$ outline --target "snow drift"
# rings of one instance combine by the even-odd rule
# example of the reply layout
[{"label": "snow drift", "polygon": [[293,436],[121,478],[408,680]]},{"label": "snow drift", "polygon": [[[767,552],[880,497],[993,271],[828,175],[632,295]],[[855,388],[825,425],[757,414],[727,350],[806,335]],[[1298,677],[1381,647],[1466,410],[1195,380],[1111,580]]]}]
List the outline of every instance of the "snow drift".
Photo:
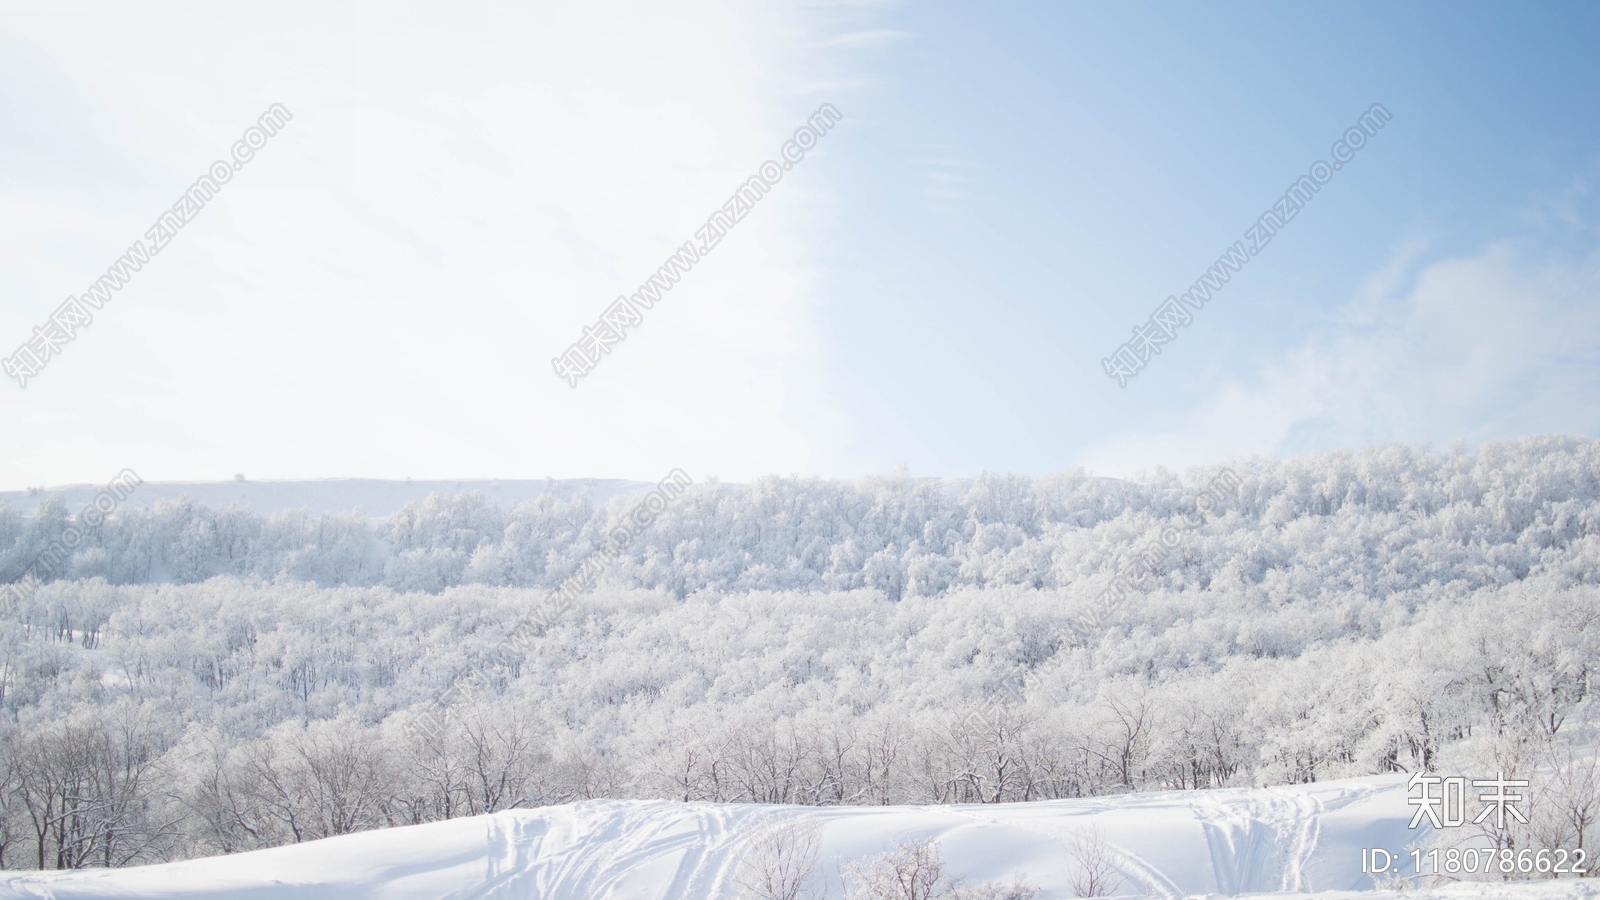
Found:
[{"label": "snow drift", "polygon": [[[1410,830],[1404,777],[1385,776],[1273,788],[1127,794],[1111,797],[1016,804],[816,808],[743,804],[688,804],[660,801],[591,801],[374,831],[248,853],[136,868],[11,875],[0,881],[0,898],[188,897],[247,898],[539,898],[543,900],[735,900],[734,875],[751,834],[780,819],[806,816],[820,827],[820,866],[815,886],[841,897],[840,862],[884,852],[896,840],[935,838],[948,868],[975,881],[1019,877],[1041,888],[1039,899],[1073,897],[1071,839],[1092,829],[1104,837],[1121,883],[1116,894],[1177,898],[1199,894],[1349,891],[1373,888],[1372,878],[1361,873],[1362,848],[1381,847],[1397,853],[1426,832]],[[1592,897],[1588,885],[1570,881],[1515,887],[1514,896]],[[1453,893],[1512,889],[1480,884],[1455,886]]]}]

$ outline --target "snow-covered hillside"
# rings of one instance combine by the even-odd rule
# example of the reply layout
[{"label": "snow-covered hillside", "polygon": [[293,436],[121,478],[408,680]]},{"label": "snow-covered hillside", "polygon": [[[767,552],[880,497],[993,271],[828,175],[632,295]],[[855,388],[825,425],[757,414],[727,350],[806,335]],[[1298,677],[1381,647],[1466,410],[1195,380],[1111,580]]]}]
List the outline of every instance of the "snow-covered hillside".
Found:
[{"label": "snow-covered hillside", "polygon": [[[817,885],[831,897],[843,896],[839,862],[885,852],[896,840],[935,838],[947,869],[975,881],[1021,878],[1041,888],[1039,899],[1074,897],[1072,839],[1094,829],[1105,838],[1121,883],[1115,894],[1164,897],[1371,889],[1371,877],[1361,874],[1362,848],[1381,847],[1396,852],[1425,833],[1409,830],[1404,777],[1388,776],[1273,788],[1130,794],[1092,799],[985,805],[804,808],[745,804],[686,804],[661,801],[592,801],[375,831],[243,854],[128,869],[13,875],[0,882],[0,897],[107,898],[147,897],[310,898],[537,898],[547,900],[735,900],[735,875],[750,836],[778,819],[806,816],[821,826]],[[1561,896],[1590,896],[1564,881]]]},{"label": "snow-covered hillside", "polygon": [[598,552],[608,559],[601,584],[687,596],[699,592],[876,590],[888,597],[937,596],[964,588],[1010,587],[1099,593],[1116,578],[1172,590],[1254,586],[1288,597],[1348,590],[1380,598],[1437,583],[1486,588],[1549,572],[1584,583],[1600,562],[1600,440],[1546,435],[1439,455],[1395,446],[1285,460],[1242,460],[1177,476],[1161,470],[1131,481],[1102,480],[1078,471],[1037,478],[989,475],[969,482],[892,477],[847,481],[786,477],[732,486],[695,473],[641,511],[631,482],[450,482],[427,494],[416,485],[351,481],[313,484],[136,485],[96,511],[85,492],[0,497],[0,582],[104,579],[111,584],[194,583],[225,575],[431,592],[468,584],[555,590]]},{"label": "snow-covered hillside", "polygon": [[[957,496],[894,479],[853,484],[775,480],[735,491],[707,480],[657,505],[536,503],[506,512],[478,497],[434,498],[378,526],[352,516],[259,517],[183,504],[113,512],[90,540],[58,500],[28,520],[0,508],[0,574],[30,574],[0,610],[0,868],[118,868],[269,849],[407,825],[422,825],[602,800],[648,805],[577,808],[684,811],[650,802],[738,803],[733,819],[775,803],[827,819],[834,853],[841,832],[920,803],[993,813],[999,802],[1032,802],[1069,825],[1100,808],[1117,844],[1155,867],[1130,869],[1132,882],[1179,892],[1352,887],[1359,861],[1332,837],[1339,796],[1266,792],[1240,808],[1185,788],[1254,789],[1423,771],[1531,780],[1529,817],[1498,834],[1502,847],[1597,845],[1600,740],[1600,441],[1532,439],[1464,457],[1381,450],[1110,485],[1074,475],[1047,482],[985,478]],[[951,864],[971,873],[976,857],[948,843]],[[552,592],[581,565],[593,584]],[[1294,863],[1303,825],[1316,856]],[[1191,822],[1198,844],[1159,823]]]},{"label": "snow-covered hillside", "polygon": [[[123,500],[130,509],[150,509],[161,503],[183,499],[217,510],[236,505],[263,516],[304,508],[317,515],[358,511],[375,518],[386,518],[410,504],[422,504],[431,495],[479,494],[485,502],[507,507],[545,497],[568,499],[582,495],[601,505],[615,497],[643,494],[654,484],[614,479],[585,478],[573,479],[390,480],[374,479],[332,479],[285,481],[239,479],[223,482],[143,482]],[[83,484],[0,492],[0,503],[10,504],[25,517],[31,516],[40,502],[59,496],[67,508],[76,511],[92,502],[103,485]]]}]

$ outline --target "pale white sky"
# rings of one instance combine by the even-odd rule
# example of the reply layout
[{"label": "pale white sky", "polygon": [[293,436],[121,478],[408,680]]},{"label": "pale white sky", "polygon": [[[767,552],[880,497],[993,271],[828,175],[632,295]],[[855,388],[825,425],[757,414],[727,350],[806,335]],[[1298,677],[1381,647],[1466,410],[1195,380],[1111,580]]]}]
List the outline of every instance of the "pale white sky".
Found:
[{"label": "pale white sky", "polygon": [[286,105],[295,117],[28,388],[0,391],[0,415],[12,437],[0,466],[0,484],[83,482],[130,465],[149,479],[337,476],[405,477],[629,475],[650,480],[692,458],[699,473],[816,470],[836,424],[818,401],[817,360],[805,310],[815,299],[806,233],[827,230],[826,139],[576,391],[554,377],[549,361],[618,294],[645,279],[815,108],[848,88],[836,41],[849,23],[743,4],[588,3],[560,8],[383,6],[381,13],[324,5],[229,6],[8,9],[4,32],[6,102],[20,113],[7,130],[12,172],[3,185],[6,296],[0,318],[8,352],[70,292],[80,292],[273,102]]},{"label": "pale white sky", "polygon": [[[603,477],[654,481],[673,468],[740,481],[771,473],[857,477],[907,463],[915,476],[1058,471],[1081,464],[1100,474],[1399,441],[1443,445],[1544,432],[1600,434],[1600,245],[1592,187],[1600,170],[1600,63],[1580,36],[1598,13],[1578,5],[1548,16],[1429,3],[1351,8],[1054,3],[965,6],[886,3],[273,4],[269,7],[0,2],[0,353],[9,354],[69,294],[81,293],[273,103],[295,117],[26,389],[0,382],[0,489],[102,481],[130,466],[148,480]],[[1100,363],[1166,296],[1183,290],[1374,101],[1394,118],[1127,389],[1106,378]],[[619,293],[632,291],[825,101],[846,117],[574,391],[549,364]]]}]

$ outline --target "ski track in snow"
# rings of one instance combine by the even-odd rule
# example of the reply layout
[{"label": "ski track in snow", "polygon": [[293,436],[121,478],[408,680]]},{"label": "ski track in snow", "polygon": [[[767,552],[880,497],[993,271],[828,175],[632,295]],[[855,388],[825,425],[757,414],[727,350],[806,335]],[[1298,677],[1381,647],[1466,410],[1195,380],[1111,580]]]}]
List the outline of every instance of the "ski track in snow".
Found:
[{"label": "ski track in snow", "polygon": [[[1162,873],[1159,869],[1128,849],[1108,840],[1107,844],[1115,866],[1123,877],[1138,883],[1148,893],[1175,900],[1185,895],[1183,889]],[[1063,861],[1072,859],[1071,840],[1086,827],[1086,823],[1066,823],[1074,826],[1053,829],[981,813],[976,807],[952,807],[947,809],[952,814],[1009,828],[1019,828],[1044,835],[1060,846]]]},{"label": "ski track in snow", "polygon": [[[819,824],[824,874],[835,857],[866,858],[907,837],[935,837],[948,860],[1026,876],[1043,887],[1039,900],[1071,898],[1072,840],[1091,827],[1101,832],[1124,883],[1119,893],[1167,898],[1324,890],[1311,873],[1355,883],[1360,869],[1351,844],[1391,831],[1407,814],[1403,779],[1384,777],[1255,790],[1239,789],[1142,794],[1017,804],[911,807],[787,807],[659,801],[586,801],[559,807],[515,811],[164,866],[110,871],[0,874],[0,897],[21,900],[198,896],[261,900],[298,897],[442,898],[456,900],[734,900],[734,878],[749,837],[771,823],[803,816]],[[1425,891],[1428,896],[1485,896],[1546,899],[1595,896],[1588,886],[1573,885],[1461,886],[1457,893]],[[1324,817],[1337,811],[1341,817],[1330,846],[1323,847]],[[1322,896],[1378,897],[1377,892],[1341,892]],[[948,872],[965,874],[951,861]]]},{"label": "ski track in snow", "polygon": [[542,840],[532,841],[523,836],[536,822],[524,818],[526,812],[488,816],[487,867],[483,886],[449,895],[449,900],[493,900],[497,898],[534,897],[567,900],[612,896],[644,870],[661,879],[663,897],[717,897],[731,845],[742,838],[733,826],[738,814],[731,808],[702,805],[672,807],[668,804],[591,801],[545,813],[558,822]]},{"label": "ski track in snow", "polygon": [[1264,791],[1241,802],[1241,798],[1202,798],[1194,805],[1195,813],[1206,835],[1218,889],[1229,895],[1255,890],[1300,891],[1300,873],[1315,846],[1308,828],[1313,828],[1319,806],[1310,795],[1275,791]]},{"label": "ski track in snow", "polygon": [[1204,792],[1191,804],[1196,818],[1206,835],[1217,890],[1225,894],[1272,891],[1301,892],[1328,890],[1328,886],[1311,883],[1310,869],[1319,852],[1324,815],[1374,797],[1384,786],[1354,783],[1271,788],[1247,792]]},{"label": "ski track in snow", "polygon": [[1305,882],[1305,869],[1317,848],[1323,804],[1315,795],[1308,794],[1294,798],[1296,820],[1285,824],[1293,827],[1293,838],[1288,851],[1288,859],[1284,867],[1280,891],[1302,891],[1310,889]]}]

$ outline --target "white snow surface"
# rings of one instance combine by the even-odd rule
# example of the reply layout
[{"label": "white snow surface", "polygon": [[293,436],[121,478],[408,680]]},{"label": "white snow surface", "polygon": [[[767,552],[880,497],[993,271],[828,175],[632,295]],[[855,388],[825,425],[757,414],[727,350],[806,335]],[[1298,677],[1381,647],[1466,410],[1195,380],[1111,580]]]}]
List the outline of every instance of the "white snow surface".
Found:
[{"label": "white snow surface", "polygon": [[[412,503],[420,504],[435,493],[449,496],[477,492],[489,503],[505,506],[534,500],[549,493],[566,500],[586,492],[595,505],[602,506],[613,497],[641,495],[655,487],[654,483],[611,479],[526,479],[434,480],[327,479],[302,481],[142,482],[122,503],[129,508],[141,508],[186,497],[197,503],[217,510],[237,503],[261,515],[304,508],[316,514],[340,514],[360,510],[366,517],[383,519]],[[0,502],[8,502],[25,517],[32,516],[38,504],[53,495],[60,495],[72,514],[92,503],[104,484],[82,484],[18,491],[0,491]]]},{"label": "white snow surface", "polygon": [[[642,496],[657,486],[655,482],[599,478],[523,479],[392,480],[351,478],[304,480],[236,480],[217,482],[143,482],[121,502],[129,508],[149,508],[161,502],[186,498],[216,511],[237,504],[261,515],[306,508],[315,514],[340,514],[358,511],[372,519],[384,519],[412,503],[421,504],[431,495],[453,496],[477,492],[488,503],[506,508],[548,495],[567,501],[585,493],[597,508],[616,497]],[[92,503],[106,485],[90,483],[0,492],[0,502],[8,503],[25,518],[33,516],[39,503],[58,494],[73,514]],[[949,493],[958,497],[972,485],[974,478],[923,478],[911,478],[912,483],[936,481]],[[738,482],[723,482],[736,487]]]},{"label": "white snow surface", "polygon": [[[137,868],[0,875],[0,898],[386,898],[536,898],[552,900],[736,900],[735,877],[747,838],[764,826],[791,817],[810,817],[820,828],[820,878],[840,897],[839,861],[882,853],[898,840],[936,838],[948,871],[975,881],[1021,877],[1041,887],[1040,900],[1072,897],[1069,839],[1092,827],[1108,842],[1123,880],[1117,895],[1165,897],[1320,892],[1332,897],[1384,897],[1361,871],[1362,848],[1379,847],[1399,855],[1425,834],[1410,829],[1404,777],[1384,776],[1273,788],[1151,793],[1032,803],[906,807],[808,807],[600,800],[374,831],[260,851]],[[1463,885],[1404,892],[1406,897],[1592,898],[1599,894],[1585,881]]]}]

